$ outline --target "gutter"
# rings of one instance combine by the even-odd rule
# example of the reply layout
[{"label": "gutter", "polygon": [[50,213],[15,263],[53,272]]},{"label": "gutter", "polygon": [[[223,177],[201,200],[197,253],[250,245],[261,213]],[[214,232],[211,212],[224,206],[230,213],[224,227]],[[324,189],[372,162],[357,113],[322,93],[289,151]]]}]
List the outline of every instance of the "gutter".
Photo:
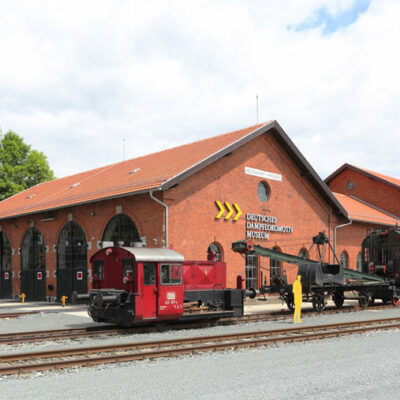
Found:
[{"label": "gutter", "polygon": [[353,222],[352,218],[349,217],[349,222],[345,224],[339,225],[334,227],[334,255],[337,261],[340,263],[339,259],[337,258],[336,251],[336,241],[337,237],[336,233],[337,229],[347,226],[351,225]]},{"label": "gutter", "polygon": [[[165,208],[165,248],[168,248],[168,208],[167,204],[164,203],[155,197],[153,194],[154,189],[150,189],[149,192],[150,198],[152,199],[158,203]],[[159,190],[163,190],[160,188],[156,189]]]}]

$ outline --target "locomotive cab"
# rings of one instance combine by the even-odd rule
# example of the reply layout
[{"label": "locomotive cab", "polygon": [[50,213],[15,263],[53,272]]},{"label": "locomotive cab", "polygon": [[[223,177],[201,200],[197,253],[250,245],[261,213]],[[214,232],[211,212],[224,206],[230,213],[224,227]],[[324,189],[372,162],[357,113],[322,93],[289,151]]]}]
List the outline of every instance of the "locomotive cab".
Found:
[{"label": "locomotive cab", "polygon": [[91,258],[92,270],[92,289],[87,296],[89,300],[89,315],[97,322],[105,321],[129,326],[137,322],[166,319],[170,320],[179,319],[183,312],[183,304],[184,286],[182,280],[182,263],[185,259],[181,254],[169,249],[156,249],[129,247],[109,247],[99,251]]}]

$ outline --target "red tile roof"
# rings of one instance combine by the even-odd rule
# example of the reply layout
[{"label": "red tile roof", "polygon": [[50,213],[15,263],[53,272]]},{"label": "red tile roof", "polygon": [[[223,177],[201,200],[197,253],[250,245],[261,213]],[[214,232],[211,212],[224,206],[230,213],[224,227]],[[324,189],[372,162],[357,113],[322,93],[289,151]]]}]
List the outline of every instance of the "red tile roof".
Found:
[{"label": "red tile roof", "polygon": [[0,218],[6,218],[23,214],[28,214],[119,196],[156,188],[230,145],[269,123],[263,123],[254,126],[202,140],[166,150],[102,167],[70,176],[39,184],[0,202]]},{"label": "red tile roof", "polygon": [[354,167],[376,177],[380,178],[380,179],[388,182],[399,187],[400,189],[400,179],[399,179],[382,174],[368,170],[364,168],[358,167]]},{"label": "red tile roof", "polygon": [[395,187],[400,189],[400,179],[392,177],[372,171],[345,163],[339,168],[331,174],[326,178],[325,177],[325,182],[329,185],[330,181],[331,181],[343,171],[347,168],[361,173],[376,179],[384,183]]},{"label": "red tile roof", "polygon": [[398,225],[400,226],[400,219],[391,216],[353,197],[347,196],[343,194],[333,193],[338,200],[347,211],[349,216],[352,220],[357,221],[376,224],[393,226]]}]

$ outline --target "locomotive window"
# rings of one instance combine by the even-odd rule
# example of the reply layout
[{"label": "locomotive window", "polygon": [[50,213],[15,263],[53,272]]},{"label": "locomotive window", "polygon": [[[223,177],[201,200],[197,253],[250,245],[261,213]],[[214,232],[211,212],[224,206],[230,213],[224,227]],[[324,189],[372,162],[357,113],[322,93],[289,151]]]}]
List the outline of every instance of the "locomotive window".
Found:
[{"label": "locomotive window", "polygon": [[94,267],[93,276],[95,279],[102,280],[104,279],[104,260],[95,260]]},{"label": "locomotive window", "polygon": [[122,278],[129,276],[132,278],[133,278],[133,259],[131,258],[124,258],[126,259],[122,259]]},{"label": "locomotive window", "polygon": [[153,263],[144,263],[143,266],[143,273],[144,285],[154,285],[155,283],[155,264]]},{"label": "locomotive window", "polygon": [[161,283],[164,285],[174,285],[179,284],[181,283],[182,273],[182,268],[181,264],[164,264],[160,266],[161,278]]}]

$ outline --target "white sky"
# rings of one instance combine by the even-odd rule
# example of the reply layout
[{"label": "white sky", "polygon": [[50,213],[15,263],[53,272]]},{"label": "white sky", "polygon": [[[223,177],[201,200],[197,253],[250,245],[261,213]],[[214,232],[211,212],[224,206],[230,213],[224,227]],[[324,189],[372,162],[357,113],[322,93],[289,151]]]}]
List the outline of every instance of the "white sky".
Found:
[{"label": "white sky", "polygon": [[48,1],[0,0],[0,125],[3,132],[14,129],[34,148],[45,152],[57,178],[122,160],[122,142],[125,137],[125,159],[242,128],[256,123],[255,95],[259,95],[260,121],[276,119],[323,179],[345,162],[399,178],[400,77],[400,0],[372,0],[368,8],[352,21],[346,22],[347,16],[368,0],[334,0],[170,1]]}]

